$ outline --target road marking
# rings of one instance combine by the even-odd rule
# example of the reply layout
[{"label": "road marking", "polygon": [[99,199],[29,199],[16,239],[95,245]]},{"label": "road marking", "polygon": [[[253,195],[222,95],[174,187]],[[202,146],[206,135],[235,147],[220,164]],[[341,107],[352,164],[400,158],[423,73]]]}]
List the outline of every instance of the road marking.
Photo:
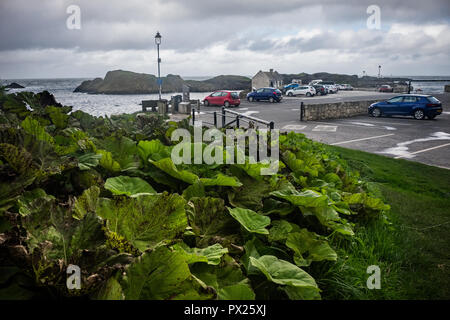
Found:
[{"label": "road marking", "polygon": [[408,151],[409,149],[408,145],[418,142],[422,142],[442,140],[450,140],[450,134],[445,132],[434,132],[429,137],[416,139],[399,143],[394,147],[388,148],[382,151],[376,153],[386,154],[390,154],[399,158],[414,158],[415,151],[412,153]]},{"label": "road marking", "polygon": [[397,159],[409,156],[410,155],[414,155],[420,153],[429,151],[440,148],[450,145],[450,143],[446,143],[448,144],[445,144],[429,148],[413,152],[412,152],[407,155],[403,155],[395,157],[393,158]]},{"label": "road marking", "polygon": [[337,126],[320,125],[318,125],[311,131],[317,131],[332,132],[336,132],[337,128]]},{"label": "road marking", "polygon": [[[376,121],[371,120],[370,122],[366,122],[364,123],[369,123],[371,124],[384,126],[385,125],[399,125],[410,126],[414,124],[410,123],[406,123],[392,122],[388,121],[384,122]],[[339,123],[351,123],[353,122],[345,121],[339,121]],[[407,120],[411,120],[409,119],[404,119]]]},{"label": "road marking", "polygon": [[304,125],[287,125],[282,128],[282,129],[289,130],[301,130],[306,128],[308,126]]},{"label": "road marking", "polygon": [[372,127],[376,126],[375,125],[370,123],[360,122],[349,122],[349,123],[357,125]]},{"label": "road marking", "polygon": [[396,130],[398,130],[394,127],[386,126],[383,126],[384,128],[391,131]]},{"label": "road marking", "polygon": [[450,112],[441,112],[444,114],[450,114]]},{"label": "road marking", "polygon": [[385,135],[375,136],[364,138],[351,140],[345,141],[334,143],[330,144],[333,145],[339,145],[349,143],[361,141],[373,139],[385,137],[395,135],[393,134],[387,134]]}]

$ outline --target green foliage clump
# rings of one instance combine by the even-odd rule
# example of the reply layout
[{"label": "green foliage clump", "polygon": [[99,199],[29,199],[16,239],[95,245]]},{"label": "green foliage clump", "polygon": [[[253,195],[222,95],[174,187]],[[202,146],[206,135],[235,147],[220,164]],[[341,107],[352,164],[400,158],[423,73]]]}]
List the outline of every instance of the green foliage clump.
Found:
[{"label": "green foliage clump", "polygon": [[[337,262],[339,249],[330,238],[351,241],[355,229],[371,220],[381,219],[389,207],[373,195],[357,173],[349,170],[345,162],[301,134],[289,133],[280,136],[280,170],[272,176],[261,176],[260,171],[266,164],[252,164],[247,158],[245,164],[227,164],[175,165],[170,156],[175,144],[169,138],[175,128],[186,128],[192,131],[187,122],[168,122],[160,116],[125,115],[108,117],[94,117],[81,111],[70,113],[71,107],[42,105],[42,97],[30,93],[10,95],[1,92],[0,171],[5,178],[0,183],[0,220],[6,229],[0,248],[5,254],[1,268],[0,297],[5,297],[19,287],[19,277],[28,279],[29,284],[18,291],[25,298],[47,295],[53,297],[81,295],[85,297],[115,299],[321,299],[321,288],[310,272],[316,266]],[[82,292],[75,293],[65,287],[65,271],[70,264],[79,265],[82,271]],[[17,255],[17,244],[22,245],[20,259]],[[45,288],[45,294],[35,288]]]}]

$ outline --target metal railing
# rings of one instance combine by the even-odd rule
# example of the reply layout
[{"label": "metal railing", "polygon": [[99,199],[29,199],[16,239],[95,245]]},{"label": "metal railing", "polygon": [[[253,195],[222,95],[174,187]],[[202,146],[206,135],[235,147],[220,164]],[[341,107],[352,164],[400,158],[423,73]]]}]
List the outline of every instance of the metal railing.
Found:
[{"label": "metal railing", "polygon": [[[206,121],[202,120],[202,123],[212,125],[217,128],[219,128],[219,116],[220,118],[220,128],[226,128],[232,127],[241,128],[241,122],[247,123],[250,128],[256,128],[255,125],[258,124],[262,124],[272,131],[274,128],[274,122],[260,119],[250,116],[239,113],[222,107],[221,112],[214,111],[214,112],[204,112],[204,114],[211,114],[213,118],[213,123]],[[192,110],[192,124],[195,125],[196,117],[196,110],[194,107]],[[227,117],[231,120],[227,124]]]}]

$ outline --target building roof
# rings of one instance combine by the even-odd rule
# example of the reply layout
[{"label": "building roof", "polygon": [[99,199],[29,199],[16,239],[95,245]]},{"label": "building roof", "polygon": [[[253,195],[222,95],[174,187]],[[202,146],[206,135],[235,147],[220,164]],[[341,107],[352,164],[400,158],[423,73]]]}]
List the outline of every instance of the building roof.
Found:
[{"label": "building roof", "polygon": [[275,72],[272,68],[270,71],[261,71],[261,70],[256,74],[261,73],[267,76],[267,78],[272,79],[278,81],[279,81],[283,80],[282,76],[276,71]]}]

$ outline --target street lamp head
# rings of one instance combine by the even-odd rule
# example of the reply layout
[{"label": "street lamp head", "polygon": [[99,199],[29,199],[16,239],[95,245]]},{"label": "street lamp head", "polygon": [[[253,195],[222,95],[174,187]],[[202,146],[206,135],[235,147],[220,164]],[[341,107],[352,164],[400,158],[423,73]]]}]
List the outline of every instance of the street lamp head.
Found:
[{"label": "street lamp head", "polygon": [[162,38],[159,32],[159,30],[155,36],[155,43],[158,45],[162,44],[161,43],[161,38]]}]

